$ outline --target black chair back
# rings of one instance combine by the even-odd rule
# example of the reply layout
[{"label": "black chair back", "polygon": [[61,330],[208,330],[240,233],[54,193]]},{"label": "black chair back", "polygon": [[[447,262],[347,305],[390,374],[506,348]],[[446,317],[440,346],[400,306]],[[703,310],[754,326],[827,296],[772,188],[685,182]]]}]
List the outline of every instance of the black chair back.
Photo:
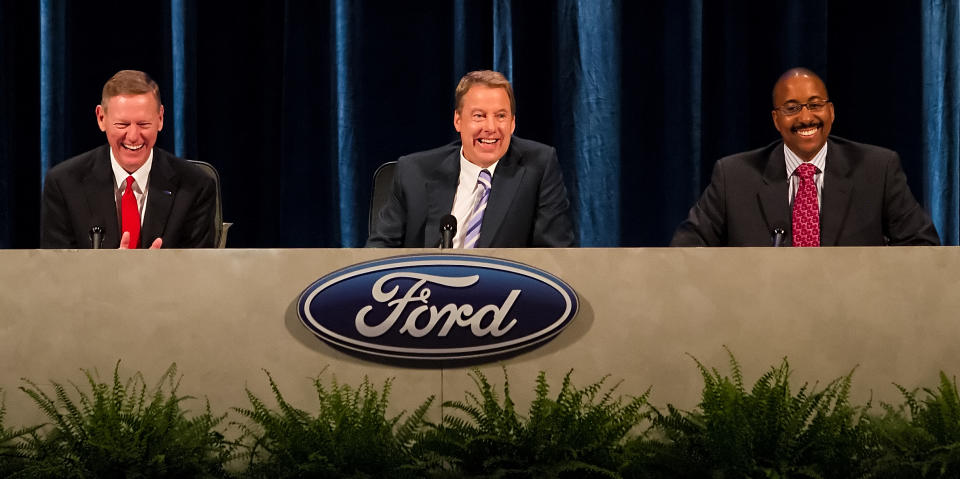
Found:
[{"label": "black chair back", "polygon": [[214,222],[211,226],[214,230],[215,244],[217,248],[224,248],[226,243],[227,231],[232,223],[223,223],[221,192],[221,186],[219,174],[215,167],[209,163],[197,160],[186,160],[195,165],[215,182],[216,194],[215,216]]},{"label": "black chair back", "polygon": [[370,205],[368,223],[368,235],[373,229],[378,215],[380,211],[387,202],[391,193],[394,174],[397,161],[389,161],[379,166],[374,174],[374,181],[371,193]]}]

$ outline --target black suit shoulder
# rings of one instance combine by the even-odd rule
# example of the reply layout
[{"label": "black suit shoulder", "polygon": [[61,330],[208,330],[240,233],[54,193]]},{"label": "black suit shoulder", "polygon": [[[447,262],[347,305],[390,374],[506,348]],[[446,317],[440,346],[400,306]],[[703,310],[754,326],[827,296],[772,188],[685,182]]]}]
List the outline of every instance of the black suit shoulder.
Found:
[{"label": "black suit shoulder", "polygon": [[52,167],[48,170],[46,178],[56,180],[63,178],[71,177],[79,179],[87,176],[93,171],[95,166],[109,167],[109,146],[103,145],[65,160]]},{"label": "black suit shoulder", "polygon": [[766,168],[772,153],[778,148],[782,148],[783,141],[776,141],[763,147],[748,151],[732,154],[724,157],[716,161],[715,167],[720,167],[728,171],[745,171],[758,172],[762,173]]},{"label": "black suit shoulder", "polygon": [[511,142],[511,147],[515,147],[519,153],[523,154],[526,153],[534,153],[538,155],[547,154],[551,154],[555,152],[555,148],[551,146],[532,140],[524,139],[513,135]]},{"label": "black suit shoulder", "polygon": [[215,188],[215,182],[213,178],[208,175],[195,165],[185,159],[176,156],[166,151],[155,147],[154,163],[153,167],[158,169],[151,171],[151,181],[155,172],[159,174],[170,172],[178,179],[181,187],[202,189]]},{"label": "black suit shoulder", "polygon": [[416,152],[401,156],[398,160],[398,163],[412,163],[421,164],[425,162],[429,162],[434,161],[438,158],[445,158],[448,156],[458,152],[460,148],[460,141],[455,141],[442,146],[426,150]]}]

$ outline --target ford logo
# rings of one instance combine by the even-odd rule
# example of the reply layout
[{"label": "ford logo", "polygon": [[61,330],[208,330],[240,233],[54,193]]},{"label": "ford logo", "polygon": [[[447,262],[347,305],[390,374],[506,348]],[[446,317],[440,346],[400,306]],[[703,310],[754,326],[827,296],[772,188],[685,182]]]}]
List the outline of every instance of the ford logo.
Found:
[{"label": "ford logo", "polygon": [[392,258],[357,264],[322,277],[304,290],[298,302],[298,314],[304,325],[322,340],[351,352],[382,358],[435,361],[442,360],[489,359],[535,347],[553,338],[567,326],[579,310],[576,292],[560,279],[544,271],[512,261],[472,255],[418,255]]}]

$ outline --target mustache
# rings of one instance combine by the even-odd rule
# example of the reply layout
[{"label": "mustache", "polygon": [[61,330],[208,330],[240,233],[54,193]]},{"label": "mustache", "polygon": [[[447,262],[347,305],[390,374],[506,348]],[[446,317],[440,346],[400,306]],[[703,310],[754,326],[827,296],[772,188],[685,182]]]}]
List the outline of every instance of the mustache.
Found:
[{"label": "mustache", "polygon": [[819,121],[814,121],[803,123],[798,123],[792,126],[790,130],[794,133],[801,129],[812,128],[810,127],[822,128],[824,124],[823,122],[818,120]]}]

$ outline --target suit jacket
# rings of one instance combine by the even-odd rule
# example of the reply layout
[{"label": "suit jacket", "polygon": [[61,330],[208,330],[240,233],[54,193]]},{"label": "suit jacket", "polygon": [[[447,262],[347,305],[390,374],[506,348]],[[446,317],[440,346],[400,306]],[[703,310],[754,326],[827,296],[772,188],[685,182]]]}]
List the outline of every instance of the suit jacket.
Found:
[{"label": "suit jacket", "polygon": [[[92,248],[90,231],[93,226],[101,226],[105,231],[102,248],[118,248],[120,239],[119,215],[115,193],[116,187],[107,144],[58,164],[47,173],[43,190],[41,248]],[[147,249],[157,237],[163,238],[162,248],[197,248],[214,247],[214,223],[216,192],[215,182],[193,165],[159,148],[155,148],[148,184],[146,215],[142,220],[140,247]]]},{"label": "suit jacket", "polygon": [[[828,142],[820,219],[822,246],[923,245],[939,245],[939,237],[929,216],[918,203],[910,191],[897,154],[890,150],[830,136]],[[777,141],[763,148],[723,158],[716,163],[711,182],[675,233],[670,246],[771,246],[774,229],[784,229],[784,245],[791,245],[791,208],[788,202],[788,183],[782,141]]]},{"label": "suit jacket", "polygon": [[[568,247],[574,245],[574,234],[569,212],[569,203],[555,149],[546,145],[513,136],[507,152],[498,162],[476,247]],[[397,162],[391,195],[387,203],[380,211],[367,242],[367,247],[436,247],[440,243],[439,223],[441,218],[451,212],[460,174],[460,140],[442,147],[401,157]]]}]

